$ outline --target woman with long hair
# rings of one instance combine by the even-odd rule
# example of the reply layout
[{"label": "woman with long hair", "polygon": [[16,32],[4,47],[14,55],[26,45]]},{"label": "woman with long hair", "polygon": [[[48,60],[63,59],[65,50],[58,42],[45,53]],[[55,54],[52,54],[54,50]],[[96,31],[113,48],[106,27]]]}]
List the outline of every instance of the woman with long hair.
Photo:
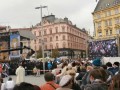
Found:
[{"label": "woman with long hair", "polygon": [[120,90],[120,73],[112,77],[111,83],[109,87],[109,90]]}]

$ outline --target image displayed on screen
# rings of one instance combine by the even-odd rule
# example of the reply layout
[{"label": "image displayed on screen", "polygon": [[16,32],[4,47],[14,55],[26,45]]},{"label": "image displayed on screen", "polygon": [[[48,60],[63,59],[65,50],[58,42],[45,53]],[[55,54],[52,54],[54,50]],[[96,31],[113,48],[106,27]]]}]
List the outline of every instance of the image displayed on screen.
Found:
[{"label": "image displayed on screen", "polygon": [[89,43],[89,56],[90,58],[103,57],[103,56],[108,57],[114,57],[118,56],[118,49],[116,39],[112,39],[110,40],[106,40],[98,41],[94,41]]},{"label": "image displayed on screen", "polygon": [[[10,35],[10,47],[11,49],[15,49],[20,47],[20,36],[16,34],[12,34],[14,35]],[[19,57],[20,55],[20,51],[18,50],[14,51],[11,51],[10,53],[10,57]]]}]

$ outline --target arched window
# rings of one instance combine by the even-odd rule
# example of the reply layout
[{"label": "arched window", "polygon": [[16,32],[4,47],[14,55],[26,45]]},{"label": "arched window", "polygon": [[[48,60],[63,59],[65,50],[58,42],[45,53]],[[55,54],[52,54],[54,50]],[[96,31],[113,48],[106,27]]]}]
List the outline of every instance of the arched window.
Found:
[{"label": "arched window", "polygon": [[68,43],[68,48],[70,48],[70,43]]},{"label": "arched window", "polygon": [[56,33],[58,33],[58,27],[55,27]]},{"label": "arched window", "polygon": [[45,45],[45,50],[47,50],[47,45]]},{"label": "arched window", "polygon": [[49,29],[50,33],[51,35],[52,33],[52,28]]},{"label": "arched window", "polygon": [[39,32],[39,36],[41,36],[41,32]]},{"label": "arched window", "polygon": [[63,40],[65,40],[65,35],[63,35]]},{"label": "arched window", "polygon": [[52,37],[50,37],[50,42],[52,42]]},{"label": "arched window", "polygon": [[56,36],[56,41],[58,41],[58,36]]},{"label": "arched window", "polygon": [[65,32],[65,26],[62,26],[62,32]]},{"label": "arched window", "polygon": [[50,45],[50,49],[53,49],[53,45],[51,43]]},{"label": "arched window", "polygon": [[57,42],[56,44],[56,48],[59,48],[59,46]]},{"label": "arched window", "polygon": [[63,48],[66,48],[66,44],[67,43],[63,42]]}]

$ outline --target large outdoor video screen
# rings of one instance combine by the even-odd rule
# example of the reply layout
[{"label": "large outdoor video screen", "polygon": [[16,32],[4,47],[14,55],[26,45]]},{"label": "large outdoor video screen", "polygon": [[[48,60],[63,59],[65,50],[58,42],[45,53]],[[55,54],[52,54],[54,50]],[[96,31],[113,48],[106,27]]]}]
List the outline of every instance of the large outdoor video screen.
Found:
[{"label": "large outdoor video screen", "polygon": [[89,56],[90,58],[103,57],[101,56],[110,57],[114,57],[118,56],[118,52],[117,41],[116,39],[111,39],[109,40],[95,41],[90,42],[89,44],[89,48],[88,53],[89,51]]},{"label": "large outdoor video screen", "polygon": [[[10,47],[11,49],[15,49],[20,47],[20,35],[18,34],[14,34],[10,35]],[[20,50],[15,50],[17,51],[12,51],[11,50],[10,55],[11,59],[13,56],[15,58],[16,57],[20,57]]]}]

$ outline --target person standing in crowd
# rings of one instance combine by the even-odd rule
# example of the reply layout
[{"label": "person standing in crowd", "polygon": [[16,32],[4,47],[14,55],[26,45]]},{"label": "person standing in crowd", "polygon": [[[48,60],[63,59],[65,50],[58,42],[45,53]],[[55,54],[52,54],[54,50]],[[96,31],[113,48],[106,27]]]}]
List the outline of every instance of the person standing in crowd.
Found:
[{"label": "person standing in crowd", "polygon": [[116,75],[118,73],[119,69],[119,62],[114,62],[113,66],[114,68],[114,75]]},{"label": "person standing in crowd", "polygon": [[61,69],[62,68],[58,68],[56,63],[55,65],[54,63],[54,67],[52,71],[52,72],[54,75],[55,76],[59,74]]},{"label": "person standing in crowd", "polygon": [[66,75],[67,71],[67,67],[68,65],[65,61],[62,66],[62,69],[61,73],[56,76],[57,77],[61,77],[65,75]]},{"label": "person standing in crowd", "polygon": [[114,76],[114,68],[112,67],[112,63],[111,62],[107,62],[106,64],[107,68],[107,70],[113,74]]},{"label": "person standing in crowd", "polygon": [[66,75],[62,77],[62,80],[61,78],[59,85],[62,86],[56,89],[57,90],[74,90],[72,89],[71,89],[73,85],[73,79],[71,75]]},{"label": "person standing in crowd", "polygon": [[10,76],[7,82],[6,80],[5,86],[6,90],[13,90],[14,86],[15,86],[15,82],[13,81],[11,77]]},{"label": "person standing in crowd", "polygon": [[36,76],[37,72],[37,70],[36,65],[33,69],[33,75]]},{"label": "person standing in crowd", "polygon": [[[93,67],[91,66],[87,66],[86,71],[86,73],[83,73],[83,77],[82,74],[79,78],[83,79],[81,81],[81,86],[80,86],[82,90],[83,88],[84,90],[84,88],[86,84],[90,84],[90,73],[92,69],[93,71]],[[95,67],[95,64],[94,65]],[[82,77],[81,78],[81,76],[82,76]]]},{"label": "person standing in crowd", "polygon": [[101,69],[93,69],[90,73],[90,80],[91,84],[87,84],[84,89],[85,90],[108,90],[108,87],[106,83],[107,78],[107,74],[104,69],[100,68]]},{"label": "person standing in crowd", "polygon": [[113,76],[112,72],[111,72],[107,70],[107,66],[106,65],[102,65],[101,68],[105,70],[107,74],[107,81],[106,81],[109,86],[109,84],[111,80],[112,75]]},{"label": "person standing in crowd", "polygon": [[95,58],[97,59],[93,60],[92,64],[94,69],[99,69],[102,63],[101,62],[100,58]]},{"label": "person standing in crowd", "polygon": [[44,76],[46,83],[44,85],[40,86],[40,90],[55,90],[60,87],[59,85],[54,82],[55,78],[55,77],[51,72],[47,72]]},{"label": "person standing in crowd", "polygon": [[17,74],[16,80],[16,84],[18,84],[22,82],[24,82],[25,72],[25,70],[22,66],[22,64],[19,64],[19,66],[16,70],[16,76]]},{"label": "person standing in crowd", "polygon": [[2,64],[0,62],[0,77],[2,77]]},{"label": "person standing in crowd", "polygon": [[111,82],[111,83],[108,90],[120,90],[120,74],[116,74],[118,75],[113,76]]},{"label": "person standing in crowd", "polygon": [[39,61],[36,65],[37,71],[36,76],[40,76],[40,65]]}]

